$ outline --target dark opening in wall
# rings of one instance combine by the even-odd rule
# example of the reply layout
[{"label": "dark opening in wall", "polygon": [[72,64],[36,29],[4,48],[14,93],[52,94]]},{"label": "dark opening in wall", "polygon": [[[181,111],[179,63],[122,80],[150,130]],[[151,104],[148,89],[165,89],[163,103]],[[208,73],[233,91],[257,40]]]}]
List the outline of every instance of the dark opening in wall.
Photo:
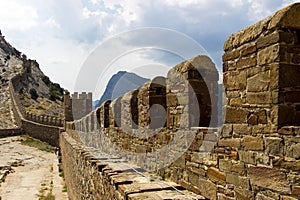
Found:
[{"label": "dark opening in wall", "polygon": [[156,94],[159,95],[162,93],[162,88],[161,87],[157,87],[156,90]]},{"label": "dark opening in wall", "polygon": [[300,45],[300,30],[296,30],[297,39],[295,44],[298,45]]},{"label": "dark opening in wall", "polygon": [[101,107],[97,108],[96,113],[97,122],[95,123],[98,123],[100,127],[100,108]]},{"label": "dark opening in wall", "polygon": [[132,95],[131,102],[130,101],[131,105],[130,104],[131,108],[131,112],[132,124],[132,129],[138,129],[138,117],[139,119],[138,110],[138,101],[137,97],[138,93],[138,90],[137,90],[135,91],[134,91]]},{"label": "dark opening in wall", "polygon": [[118,98],[115,102],[114,101],[112,105],[113,109],[112,111],[113,111],[112,115],[113,114],[114,123],[114,127],[120,127],[121,125],[121,98]]},{"label": "dark opening in wall", "polygon": [[164,127],[166,127],[166,107],[167,109],[166,100],[166,78],[162,77],[158,77],[154,78],[150,86],[149,90],[150,94],[149,96],[150,116],[150,129],[156,129]]},{"label": "dark opening in wall", "polygon": [[110,123],[109,116],[109,108],[110,107],[106,106],[104,108],[104,128],[109,128]]}]

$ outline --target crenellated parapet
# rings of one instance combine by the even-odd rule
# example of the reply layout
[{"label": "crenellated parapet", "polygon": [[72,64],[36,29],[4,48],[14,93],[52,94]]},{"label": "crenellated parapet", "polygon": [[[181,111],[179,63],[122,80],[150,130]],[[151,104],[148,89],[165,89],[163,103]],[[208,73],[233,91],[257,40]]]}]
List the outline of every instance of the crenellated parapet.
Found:
[{"label": "crenellated parapet", "polygon": [[132,129],[137,129],[138,127],[139,122],[138,102],[138,96],[139,90],[134,90],[129,92],[124,95],[123,96],[121,100],[121,125],[122,129],[126,131],[130,131]]},{"label": "crenellated parapet", "polygon": [[[201,55],[179,64],[170,70],[167,78],[161,77],[157,77],[152,80],[147,82],[138,89],[130,92],[114,100],[105,102],[97,108],[95,113],[97,120],[93,120],[93,123],[96,123],[102,128],[120,128],[124,130],[130,131],[134,129],[149,129],[153,130],[161,128],[176,129],[181,128],[217,126],[218,120],[218,77],[219,75],[213,62],[206,56]],[[81,100],[87,98],[87,94],[83,93],[79,95],[75,93],[70,97],[65,97],[65,115],[69,116],[77,110],[81,113],[83,119],[92,112],[88,112],[84,116],[82,111],[86,109],[86,104]],[[98,128],[96,124],[92,124],[91,127]],[[80,100],[80,103],[74,103],[74,100]],[[81,127],[85,125],[80,125],[81,130],[87,130]],[[76,108],[72,107],[77,104]],[[87,122],[79,122],[84,124]]]},{"label": "crenellated parapet", "polygon": [[168,127],[172,127],[176,128],[183,127],[200,127],[217,126],[218,122],[217,116],[218,110],[218,86],[219,75],[214,64],[208,56],[198,56],[189,60],[188,60],[177,65],[168,72],[167,85],[167,98],[168,110],[167,117]]},{"label": "crenellated parapet", "polygon": [[71,96],[69,92],[66,92],[64,95],[64,101],[65,115],[66,121],[71,121],[80,119],[85,116],[92,112],[92,93],[81,92],[83,93],[79,94],[78,92],[74,92]]},{"label": "crenellated parapet", "polygon": [[[296,3],[281,10],[269,17],[241,31],[230,36],[224,45],[223,66],[224,98],[224,125],[217,128],[218,99],[218,73],[212,61],[206,56],[201,55],[181,63],[170,70],[166,78],[159,77],[146,83],[137,90],[132,91],[117,99],[105,102],[91,114],[79,120],[69,123],[67,132],[85,145],[133,163],[142,168],[153,170],[165,180],[173,181],[188,190],[212,200],[223,199],[288,199],[295,200],[300,198],[300,186],[299,182],[300,172],[300,69],[300,3]],[[94,130],[85,128],[87,123],[96,123]],[[154,121],[161,122],[158,126],[151,126]],[[92,121],[91,115],[95,116],[97,120]],[[116,126],[120,120],[122,126]],[[160,111],[165,110],[166,116]],[[153,200],[153,195],[148,197]]]},{"label": "crenellated parapet", "polygon": [[64,120],[60,118],[51,116],[43,115],[37,115],[29,112],[25,112],[25,118],[28,120],[38,123],[52,126],[56,126],[63,127],[64,125]]}]

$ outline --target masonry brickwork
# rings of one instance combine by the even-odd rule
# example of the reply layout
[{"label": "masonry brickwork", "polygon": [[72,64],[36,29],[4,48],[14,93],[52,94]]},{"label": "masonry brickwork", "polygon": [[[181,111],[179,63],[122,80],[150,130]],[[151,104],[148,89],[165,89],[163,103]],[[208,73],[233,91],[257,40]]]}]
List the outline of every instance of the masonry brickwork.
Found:
[{"label": "masonry brickwork", "polygon": [[92,111],[92,93],[89,93],[83,92],[80,94],[77,93],[79,92],[75,92],[70,99],[69,94],[68,92],[65,96],[67,100],[66,102],[65,100],[65,109],[69,109],[65,111],[67,111],[68,121],[72,120],[72,119],[76,120],[81,118],[85,116]]},{"label": "masonry brickwork", "polygon": [[[70,199],[127,199],[131,200],[148,199],[197,199],[229,200],[233,199],[278,200],[295,200],[300,198],[300,40],[300,4],[296,3],[281,10],[264,20],[230,36],[224,45],[223,66],[223,78],[225,94],[224,116],[225,122],[222,127],[217,127],[218,76],[215,66],[207,56],[198,56],[176,66],[169,71],[167,78],[160,77],[148,82],[137,90],[130,92],[115,100],[105,102],[94,111],[89,110],[92,95],[84,93],[79,96],[74,95],[72,99],[81,99],[76,103],[72,103],[71,98],[65,98],[67,118],[65,126],[66,132],[60,126],[65,122],[33,115],[25,112],[19,101],[15,88],[19,82],[25,79],[30,69],[25,67],[24,72],[14,77],[9,84],[13,112],[19,129],[0,131],[0,136],[19,134],[24,132],[34,137],[61,148],[64,171]],[[74,118],[71,105],[80,109]],[[153,170],[151,174],[142,168]]]},{"label": "masonry brickwork", "polygon": [[[225,100],[224,110],[225,124],[221,127],[216,127],[215,110],[218,80],[215,67],[208,57],[198,56],[171,69],[164,85],[160,81],[159,89],[151,86],[151,80],[138,90],[126,94],[120,99],[106,102],[86,117],[66,124],[67,133],[63,134],[61,139],[65,167],[67,184],[75,199],[79,199],[76,193],[83,194],[93,194],[86,183],[102,183],[97,186],[92,184],[95,191],[111,187],[118,170],[108,171],[105,177],[97,178],[105,173],[102,169],[92,175],[99,160],[111,159],[90,152],[100,150],[121,159],[117,162],[108,164],[108,166],[119,166],[130,161],[142,168],[153,169],[163,180],[177,183],[184,188],[207,199],[221,200],[240,199],[266,199],[295,200],[300,198],[300,92],[300,4],[296,3],[281,10],[264,20],[230,36],[224,45],[223,61]],[[159,104],[166,109],[166,125],[151,130],[149,117],[151,108],[151,95],[161,94]],[[108,189],[110,199],[133,199],[128,192],[122,196],[125,187],[133,183],[127,176],[119,186],[115,185],[114,190]],[[164,197],[156,196],[147,190],[136,189],[133,193],[149,199],[164,199]],[[75,152],[81,144],[90,154]],[[197,120],[197,115],[191,111],[195,106],[199,108],[201,116]],[[115,113],[121,102],[121,113]],[[170,151],[159,151],[170,145]],[[71,150],[76,160],[67,155]],[[116,126],[115,122],[121,120],[121,126]],[[212,82],[205,86],[204,82]],[[136,188],[142,187],[140,182]],[[166,93],[162,92],[165,85]],[[200,71],[196,66],[202,66]],[[97,120],[91,120],[93,115]],[[133,126],[134,122],[139,124]]]}]

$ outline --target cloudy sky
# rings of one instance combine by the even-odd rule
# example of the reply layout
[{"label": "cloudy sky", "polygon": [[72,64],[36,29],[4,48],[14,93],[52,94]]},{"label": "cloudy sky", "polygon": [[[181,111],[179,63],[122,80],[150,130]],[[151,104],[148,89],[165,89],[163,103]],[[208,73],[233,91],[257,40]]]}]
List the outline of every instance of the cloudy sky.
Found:
[{"label": "cloudy sky", "polygon": [[[219,69],[221,67],[222,45],[229,35],[262,19],[286,5],[300,1],[294,0],[163,0],[72,0],[0,0],[0,28],[2,33],[11,44],[30,58],[39,61],[42,70],[54,81],[59,83],[70,91],[74,91],[78,75],[87,59],[95,49],[118,34],[147,27],[153,27],[165,29],[177,32],[195,41],[205,49]],[[110,62],[125,70],[130,66],[148,66],[152,73],[148,72],[150,76],[161,69],[180,61],[177,56],[170,56],[171,52],[158,55],[160,51],[148,50],[137,51],[135,48],[135,53],[129,53],[125,59],[120,57]],[[80,89],[93,91],[98,88],[95,97],[100,96],[99,85],[94,88],[84,87]],[[132,50],[135,46],[141,48],[142,44],[128,44],[126,40],[123,45],[130,45]],[[145,72],[145,70],[138,69],[137,72]],[[138,39],[136,43],[143,41]],[[99,68],[95,62],[95,67]],[[101,73],[98,78],[101,79]]]}]

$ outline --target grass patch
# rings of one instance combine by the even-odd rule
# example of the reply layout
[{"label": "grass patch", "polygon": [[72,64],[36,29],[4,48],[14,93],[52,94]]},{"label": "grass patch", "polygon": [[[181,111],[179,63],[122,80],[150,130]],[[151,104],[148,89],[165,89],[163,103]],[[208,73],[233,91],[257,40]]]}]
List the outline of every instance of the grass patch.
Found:
[{"label": "grass patch", "polygon": [[22,145],[24,145],[36,148],[43,151],[54,153],[55,151],[55,147],[52,146],[47,143],[41,141],[30,137],[26,135],[25,136],[21,136],[20,140],[18,141],[20,141]]},{"label": "grass patch", "polygon": [[28,107],[27,108],[31,106],[31,104],[30,103],[26,103],[25,102],[24,107]]},{"label": "grass patch", "polygon": [[53,195],[51,192],[49,193],[45,196],[42,194],[37,196],[40,197],[37,199],[42,200],[55,200],[55,196],[53,196]]},{"label": "grass patch", "polygon": [[45,108],[41,106],[37,106],[36,109],[39,110],[47,110]]},{"label": "grass patch", "polygon": [[66,184],[64,184],[62,192],[67,192],[67,188]]}]

